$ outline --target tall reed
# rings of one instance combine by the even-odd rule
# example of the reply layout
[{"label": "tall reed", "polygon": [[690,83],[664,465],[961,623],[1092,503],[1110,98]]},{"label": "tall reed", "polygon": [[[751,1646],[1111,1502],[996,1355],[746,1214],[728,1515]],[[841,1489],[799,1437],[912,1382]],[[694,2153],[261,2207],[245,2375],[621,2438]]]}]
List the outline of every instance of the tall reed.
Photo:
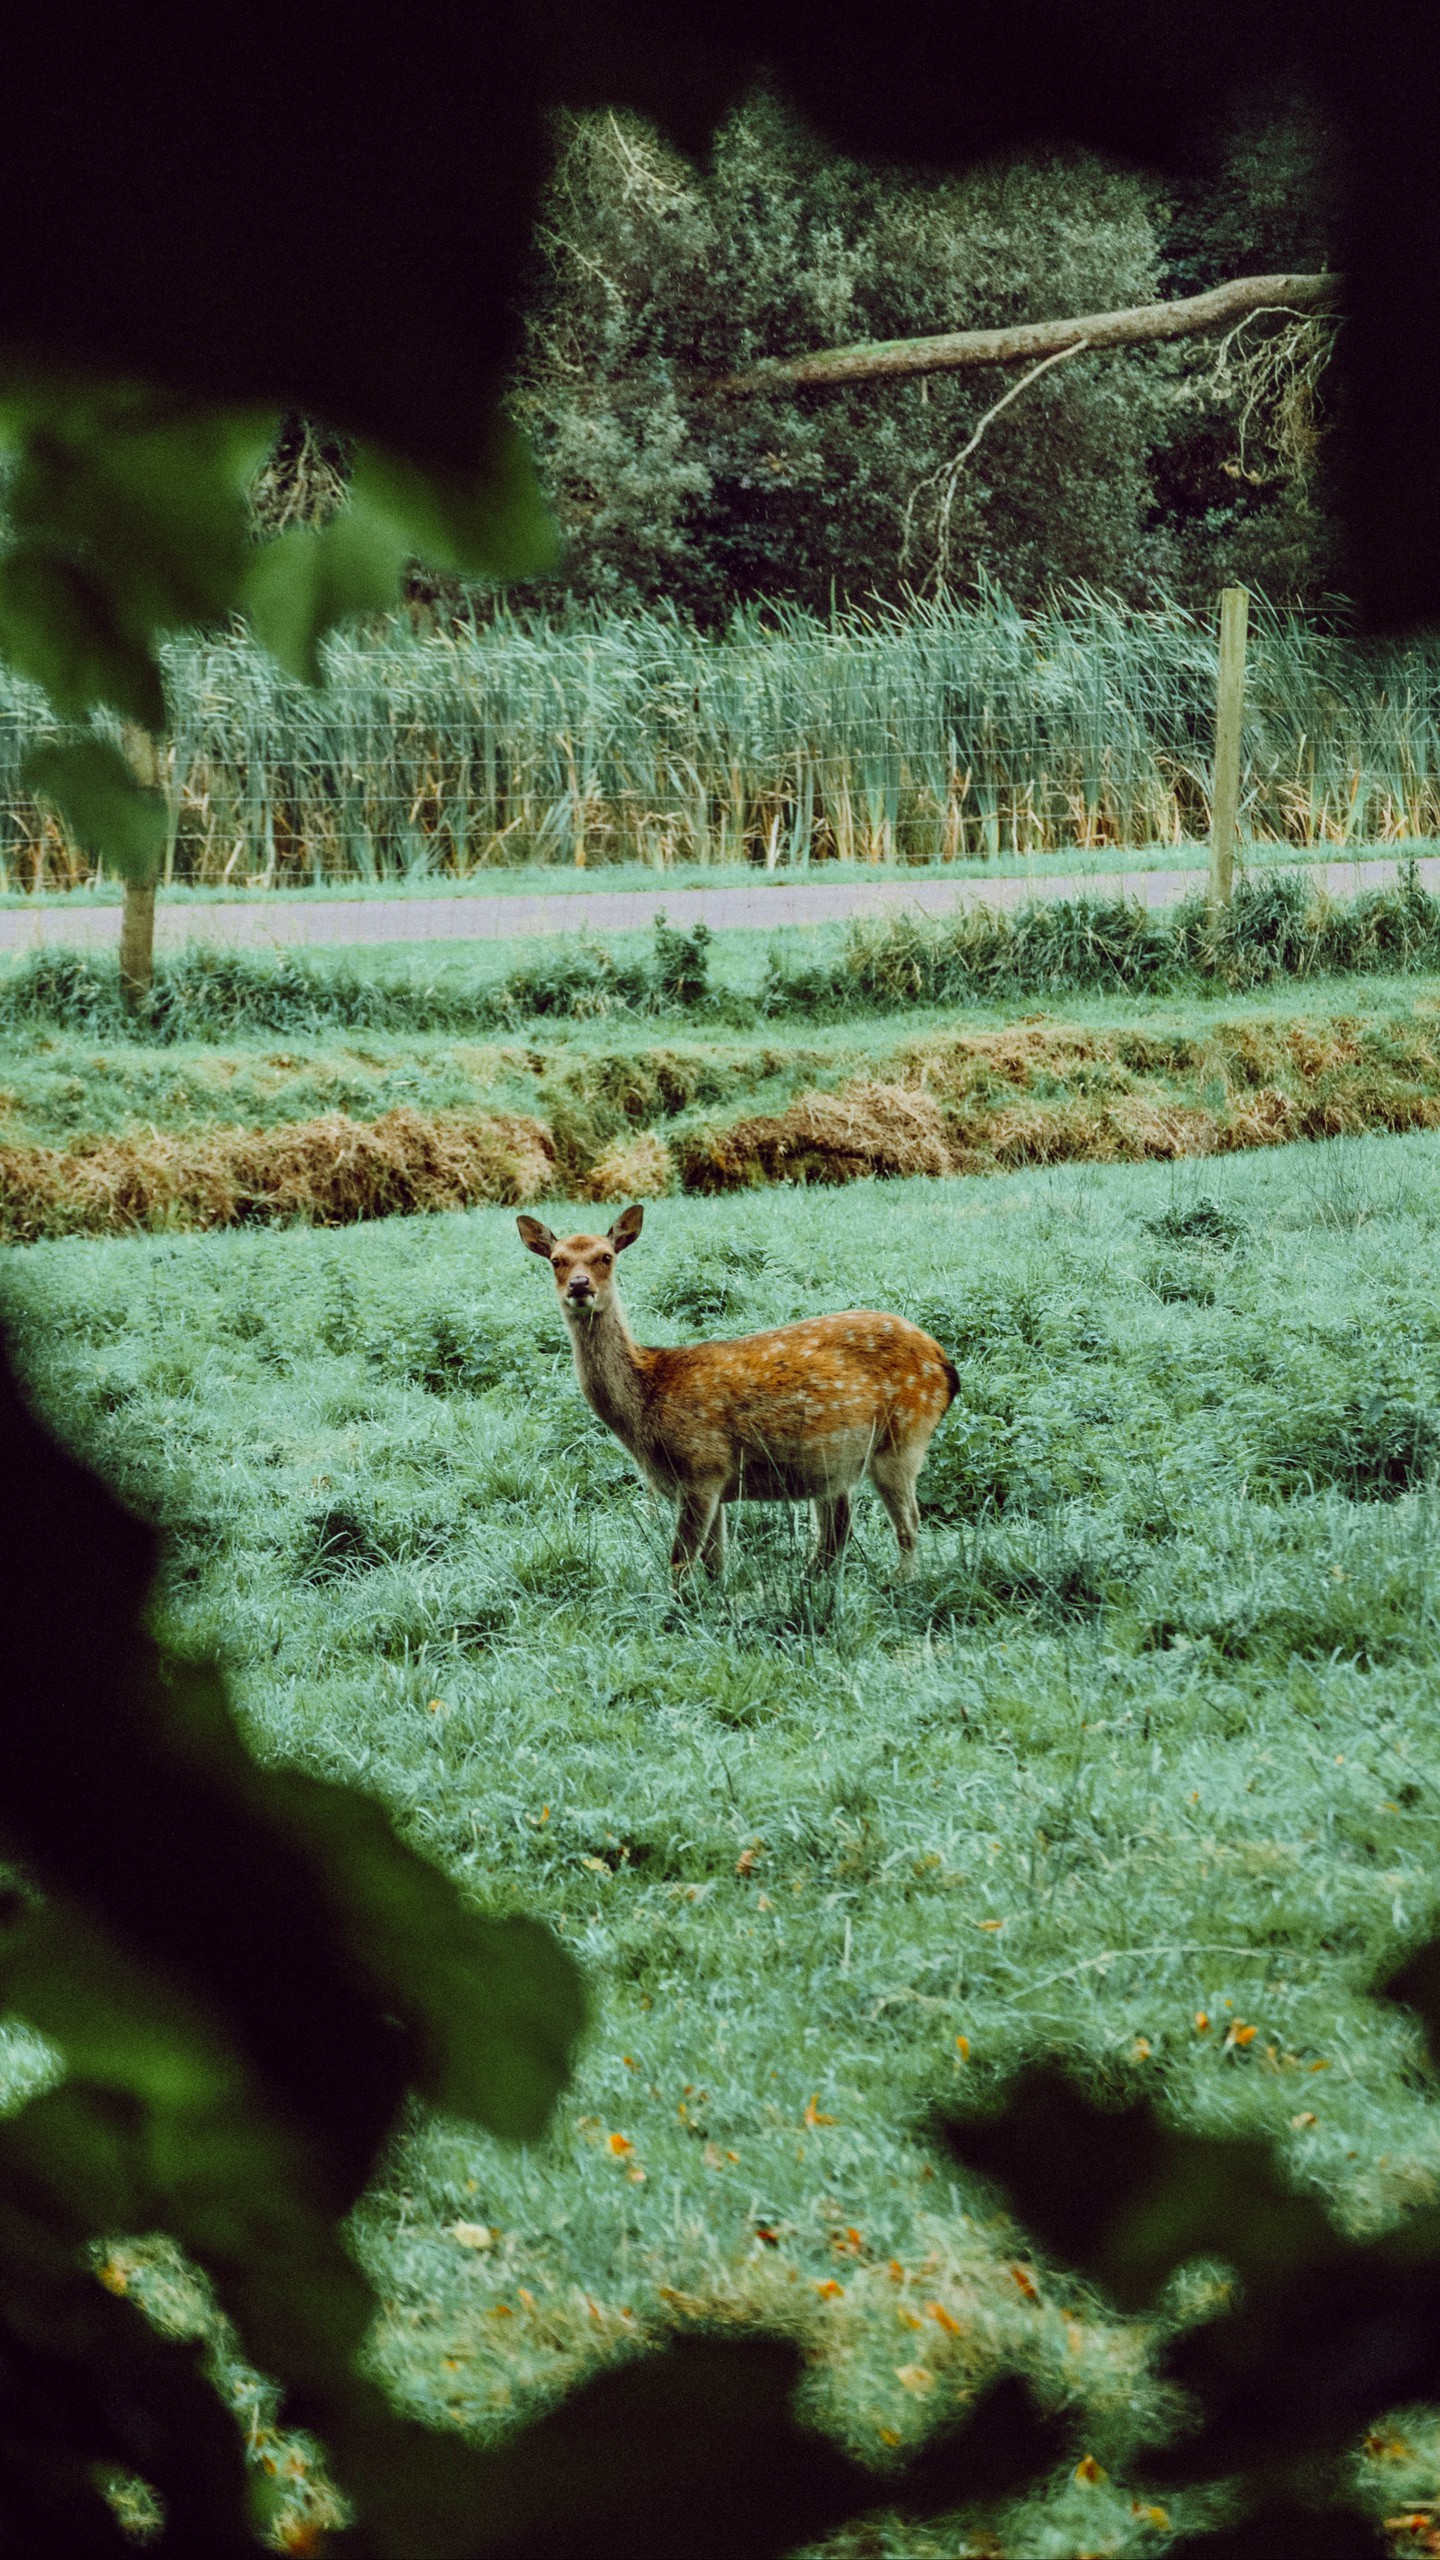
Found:
[{"label": "tall reed", "polygon": [[[1084,592],[1024,617],[996,592],[821,622],[787,607],[741,613],[722,635],[700,634],[670,613],[494,621],[419,634],[402,623],[329,643],[327,687],[313,695],[289,681],[240,633],[170,649],[172,878],[236,885],[469,874],[500,865],[750,861],[786,867],[837,858],[916,864],[1193,840],[1208,828],[1216,644],[1212,624],[1173,605],[1144,614]],[[1261,607],[1251,627],[1242,826],[1251,838],[1298,848],[1440,835],[1440,641],[1368,646]],[[19,763],[46,716],[33,690],[0,677],[0,857],[13,886],[66,885],[86,877],[86,864],[20,787]]]}]

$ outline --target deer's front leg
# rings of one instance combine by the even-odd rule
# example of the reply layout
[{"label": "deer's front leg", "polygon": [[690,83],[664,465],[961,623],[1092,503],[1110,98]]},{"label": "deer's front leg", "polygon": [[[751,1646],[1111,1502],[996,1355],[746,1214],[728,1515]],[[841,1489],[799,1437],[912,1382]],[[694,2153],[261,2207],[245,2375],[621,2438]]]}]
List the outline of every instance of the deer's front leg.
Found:
[{"label": "deer's front leg", "polygon": [[[720,1485],[687,1488],[681,1497],[675,1538],[671,1558],[672,1572],[678,1583],[689,1578],[699,1557],[709,1546],[720,1509]],[[720,1532],[723,1546],[723,1521]]]}]

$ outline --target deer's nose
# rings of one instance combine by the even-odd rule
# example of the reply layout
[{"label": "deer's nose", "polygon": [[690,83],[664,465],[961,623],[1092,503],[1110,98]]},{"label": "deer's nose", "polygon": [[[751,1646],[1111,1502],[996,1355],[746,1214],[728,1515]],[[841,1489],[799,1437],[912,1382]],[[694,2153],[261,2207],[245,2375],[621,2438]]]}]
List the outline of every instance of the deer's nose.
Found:
[{"label": "deer's nose", "polygon": [[573,1299],[580,1300],[593,1294],[593,1284],[587,1275],[577,1274],[568,1283],[568,1294]]}]

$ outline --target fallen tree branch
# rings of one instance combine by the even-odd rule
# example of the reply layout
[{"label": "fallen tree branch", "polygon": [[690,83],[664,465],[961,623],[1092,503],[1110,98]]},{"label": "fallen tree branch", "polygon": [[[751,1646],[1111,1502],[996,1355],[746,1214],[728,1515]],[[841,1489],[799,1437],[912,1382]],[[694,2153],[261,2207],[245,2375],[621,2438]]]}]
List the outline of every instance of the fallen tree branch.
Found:
[{"label": "fallen tree branch", "polygon": [[1106,313],[886,342],[869,342],[826,350],[711,379],[692,374],[688,387],[714,397],[732,397],[780,389],[839,387],[875,380],[904,378],[983,365],[1044,361],[1083,345],[1095,349],[1171,340],[1228,325],[1266,306],[1280,305],[1298,313],[1332,306],[1343,288],[1343,277],[1325,272],[1234,278],[1201,294]]}]

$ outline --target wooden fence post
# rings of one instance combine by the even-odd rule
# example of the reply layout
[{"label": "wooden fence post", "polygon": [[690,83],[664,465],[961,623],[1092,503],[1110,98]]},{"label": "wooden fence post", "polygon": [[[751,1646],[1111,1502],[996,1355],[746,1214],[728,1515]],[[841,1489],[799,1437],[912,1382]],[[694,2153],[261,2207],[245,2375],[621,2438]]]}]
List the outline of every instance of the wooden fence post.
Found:
[{"label": "wooden fence post", "polygon": [[1234,856],[1238,822],[1248,603],[1246,588],[1234,586],[1222,590],[1220,601],[1219,665],[1212,799],[1209,898],[1212,908],[1229,907],[1233,897]]}]

